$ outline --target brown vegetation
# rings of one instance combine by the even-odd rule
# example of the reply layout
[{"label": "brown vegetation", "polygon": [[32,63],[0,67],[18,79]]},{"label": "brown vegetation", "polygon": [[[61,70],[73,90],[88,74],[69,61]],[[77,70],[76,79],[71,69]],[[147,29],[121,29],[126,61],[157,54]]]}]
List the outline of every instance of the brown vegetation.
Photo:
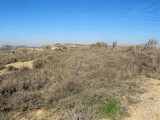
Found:
[{"label": "brown vegetation", "polygon": [[[5,68],[2,66],[22,60],[33,60],[33,67],[31,68],[26,66],[16,69],[12,66],[6,70],[13,70],[8,73],[0,75],[0,119],[16,119],[13,117],[16,113],[20,113],[16,120],[25,117],[30,120],[32,118],[27,118],[27,114],[32,111],[44,109],[52,113],[46,118],[49,120],[55,119],[60,120],[64,119],[73,120],[98,120],[103,117],[108,115],[101,115],[101,109],[108,110],[109,108],[106,103],[110,102],[110,98],[114,98],[119,104],[118,109],[116,106],[116,111],[126,112],[126,107],[131,103],[127,98],[134,96],[138,93],[142,93],[145,91],[140,87],[145,81],[142,76],[153,78],[160,78],[160,49],[153,47],[151,48],[143,46],[134,46],[122,47],[115,45],[117,49],[112,49],[112,47],[105,45],[107,44],[98,43],[98,49],[95,44],[90,47],[90,46],[67,49],[61,51],[49,50],[39,52],[37,51],[30,53],[26,53],[20,54],[16,53],[11,55],[10,53],[0,53],[0,70]],[[114,112],[109,114],[115,119],[120,119],[124,117],[123,115],[114,116]],[[105,104],[106,108],[103,108]],[[57,118],[53,117],[57,116]]]}]

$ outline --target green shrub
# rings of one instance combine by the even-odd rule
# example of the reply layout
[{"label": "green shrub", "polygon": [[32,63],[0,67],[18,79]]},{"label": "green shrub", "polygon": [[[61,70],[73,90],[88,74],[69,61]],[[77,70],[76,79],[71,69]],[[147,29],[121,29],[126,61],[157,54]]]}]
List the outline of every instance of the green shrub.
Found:
[{"label": "green shrub", "polygon": [[100,47],[98,48],[103,47],[107,47],[107,43],[101,42],[97,42],[92,44],[91,43],[91,47]]},{"label": "green shrub", "polygon": [[106,118],[107,117],[113,120],[115,120],[117,117],[119,113],[120,115],[120,105],[116,100],[112,98],[112,99],[109,100],[108,103],[103,106],[100,110],[101,115]]}]

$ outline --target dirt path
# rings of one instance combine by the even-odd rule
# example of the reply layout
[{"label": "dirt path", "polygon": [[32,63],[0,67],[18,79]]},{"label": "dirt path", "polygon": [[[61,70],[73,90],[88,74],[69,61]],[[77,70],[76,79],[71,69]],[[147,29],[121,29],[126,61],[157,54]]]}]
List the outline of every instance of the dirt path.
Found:
[{"label": "dirt path", "polygon": [[142,93],[139,97],[140,102],[134,105],[131,105],[129,108],[130,117],[129,117],[124,120],[160,120],[160,80],[149,79],[147,83],[146,84],[145,88],[147,91],[147,93],[143,94]]}]

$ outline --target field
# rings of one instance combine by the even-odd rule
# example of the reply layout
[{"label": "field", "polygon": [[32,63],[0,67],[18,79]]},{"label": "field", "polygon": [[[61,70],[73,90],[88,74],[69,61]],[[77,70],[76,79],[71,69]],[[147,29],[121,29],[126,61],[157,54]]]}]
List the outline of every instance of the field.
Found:
[{"label": "field", "polygon": [[12,51],[4,52],[0,52],[0,120],[156,120],[160,119],[160,63],[160,48],[151,46],[143,46],[139,45],[135,46],[121,46],[115,45],[111,46],[101,43],[97,43],[92,45],[55,45],[55,47],[45,46],[35,50],[25,48]]}]

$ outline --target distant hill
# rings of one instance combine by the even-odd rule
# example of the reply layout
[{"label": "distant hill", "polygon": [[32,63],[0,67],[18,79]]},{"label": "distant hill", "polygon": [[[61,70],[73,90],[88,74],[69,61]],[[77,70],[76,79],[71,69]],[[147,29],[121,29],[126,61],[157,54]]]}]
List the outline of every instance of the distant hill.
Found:
[{"label": "distant hill", "polygon": [[27,46],[20,46],[22,45],[16,46],[8,45],[4,45],[0,44],[0,51],[3,51],[14,50],[18,48],[27,48]]}]

